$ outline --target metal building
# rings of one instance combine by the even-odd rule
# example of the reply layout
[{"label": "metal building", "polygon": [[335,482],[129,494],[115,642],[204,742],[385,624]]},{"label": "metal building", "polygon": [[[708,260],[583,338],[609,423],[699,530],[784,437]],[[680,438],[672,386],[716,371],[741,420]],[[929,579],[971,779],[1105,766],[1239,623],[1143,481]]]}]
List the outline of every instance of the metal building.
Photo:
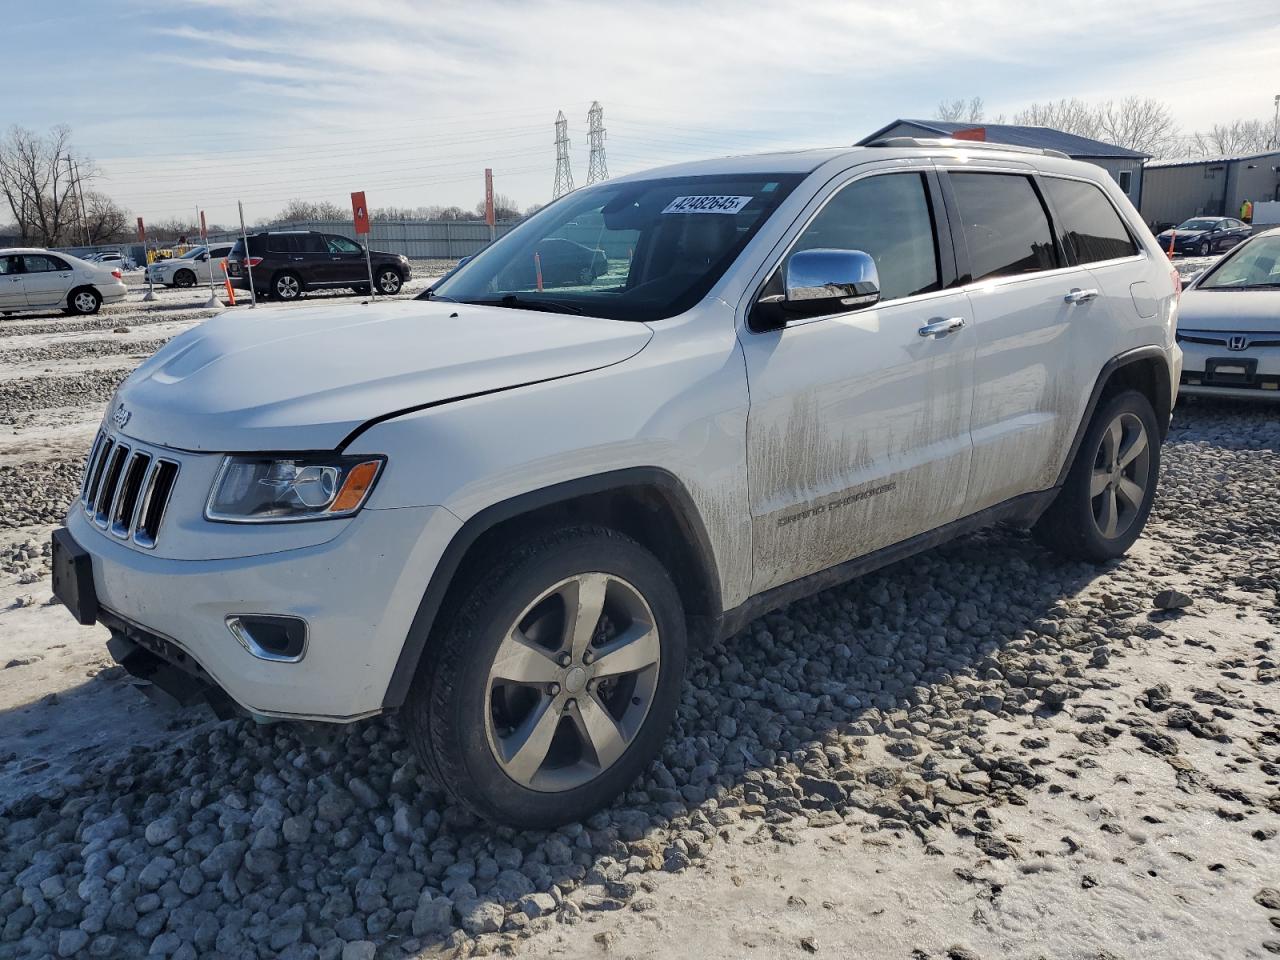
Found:
[{"label": "metal building", "polygon": [[861,146],[881,139],[900,136],[930,138],[949,137],[1055,150],[1075,159],[1086,161],[1101,167],[1109,172],[1135,207],[1139,207],[1144,194],[1144,164],[1152,155],[1043,126],[967,123],[933,120],[898,119],[857,142]]},{"label": "metal building", "polygon": [[1255,202],[1280,200],[1280,151],[1243,156],[1151,161],[1146,166],[1146,181],[1140,210],[1144,220],[1157,231],[1197,215],[1239,217],[1244,200]]}]

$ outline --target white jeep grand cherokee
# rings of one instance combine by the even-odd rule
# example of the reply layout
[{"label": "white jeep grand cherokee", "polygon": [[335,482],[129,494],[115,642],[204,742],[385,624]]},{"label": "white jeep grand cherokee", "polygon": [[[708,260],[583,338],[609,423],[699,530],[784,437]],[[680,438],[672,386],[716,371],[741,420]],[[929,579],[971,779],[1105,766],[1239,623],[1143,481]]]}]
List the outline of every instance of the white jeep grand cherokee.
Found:
[{"label": "white jeep grand cherokee", "polygon": [[173,340],[120,386],[92,449],[81,495],[54,541],[54,590],[82,622],[109,626],[111,651],[127,668],[186,699],[205,695],[262,716],[345,722],[400,709],[416,749],[442,785],[478,814],[515,825],[547,826],[583,817],[621,792],[654,757],[677,709],[688,652],[786,602],[997,520],[1031,526],[1042,543],[1069,557],[1103,562],[1132,545],[1149,513],[1181,363],[1174,337],[1177,277],[1123,194],[1102,169],[1052,154],[970,143],[888,140],[876,146],[723,159],[610,180],[561,197],[415,301],[225,313]]}]

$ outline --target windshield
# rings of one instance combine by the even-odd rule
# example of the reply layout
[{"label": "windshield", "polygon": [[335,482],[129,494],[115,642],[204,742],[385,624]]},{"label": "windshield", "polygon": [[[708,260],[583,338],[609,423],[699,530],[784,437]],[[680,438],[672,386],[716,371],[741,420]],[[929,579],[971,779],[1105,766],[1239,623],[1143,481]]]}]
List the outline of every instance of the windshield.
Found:
[{"label": "windshield", "polygon": [[1190,219],[1175,227],[1180,231],[1205,231],[1214,229],[1218,225],[1218,221],[1207,219]]},{"label": "windshield", "polygon": [[1273,288],[1280,287],[1280,235],[1255,239],[1239,246],[1234,252],[1221,260],[1197,285],[1196,289],[1228,289]]},{"label": "windshield", "polygon": [[752,174],[657,179],[603,184],[571,193],[544,209],[440,282],[431,296],[456,301],[579,313],[622,320],[650,321],[677,315],[701,299],[738,255],[754,233],[801,179],[800,175]]},{"label": "windshield", "polygon": [[205,253],[205,247],[197,247],[181,255],[180,259],[195,259]]}]

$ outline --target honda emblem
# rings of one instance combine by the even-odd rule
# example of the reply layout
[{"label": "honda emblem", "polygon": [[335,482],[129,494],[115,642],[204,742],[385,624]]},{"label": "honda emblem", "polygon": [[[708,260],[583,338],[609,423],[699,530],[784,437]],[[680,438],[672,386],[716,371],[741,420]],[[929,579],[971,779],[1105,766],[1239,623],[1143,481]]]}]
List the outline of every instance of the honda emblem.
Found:
[{"label": "honda emblem", "polygon": [[1249,345],[1249,339],[1243,335],[1232,335],[1228,341],[1228,348],[1233,351],[1244,351]]}]

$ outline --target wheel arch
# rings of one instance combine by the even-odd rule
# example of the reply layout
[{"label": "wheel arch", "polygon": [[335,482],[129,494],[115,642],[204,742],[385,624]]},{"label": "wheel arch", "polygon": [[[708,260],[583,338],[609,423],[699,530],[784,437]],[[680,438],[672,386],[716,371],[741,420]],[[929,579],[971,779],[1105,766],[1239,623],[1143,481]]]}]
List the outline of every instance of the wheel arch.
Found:
[{"label": "wheel arch", "polygon": [[705,526],[689,492],[675,475],[659,467],[635,467],[579,478],[528,492],[487,507],[465,521],[446,547],[423,593],[383,698],[384,711],[402,706],[423,655],[430,647],[435,626],[460,598],[463,590],[488,557],[504,543],[542,529],[565,524],[600,524],[620,531],[654,553],[671,575],[690,623],[691,644],[710,641],[723,614],[717,567]]},{"label": "wheel arch", "polygon": [[1168,435],[1173,400],[1171,375],[1165,350],[1157,345],[1149,345],[1124,352],[1109,360],[1098,375],[1064,463],[1057,480],[1056,487],[1064,483],[1099,404],[1105,399],[1125,389],[1135,389],[1147,396],[1156,414],[1161,441]]}]

